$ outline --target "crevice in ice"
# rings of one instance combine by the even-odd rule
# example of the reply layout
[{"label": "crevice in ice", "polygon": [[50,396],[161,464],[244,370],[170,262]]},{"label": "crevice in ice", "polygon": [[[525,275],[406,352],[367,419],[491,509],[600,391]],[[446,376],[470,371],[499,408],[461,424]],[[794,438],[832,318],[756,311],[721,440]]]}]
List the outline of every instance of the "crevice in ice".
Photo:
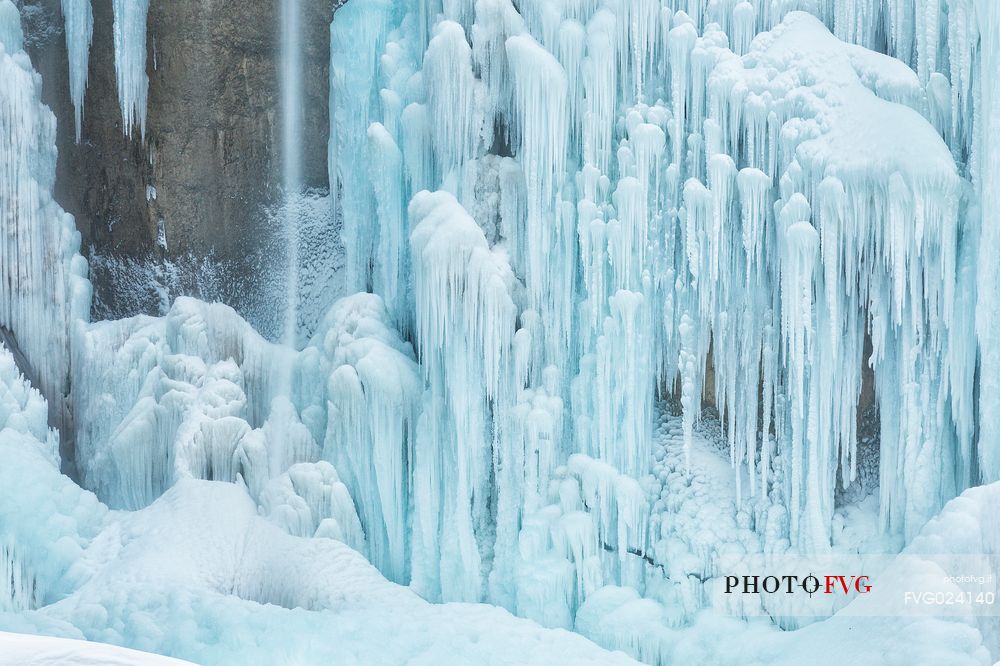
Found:
[{"label": "crevice in ice", "polygon": [[18,553],[18,548],[13,544],[2,544],[0,548],[0,602],[0,611],[7,612],[21,612],[35,609],[42,605],[43,595],[37,580]]}]

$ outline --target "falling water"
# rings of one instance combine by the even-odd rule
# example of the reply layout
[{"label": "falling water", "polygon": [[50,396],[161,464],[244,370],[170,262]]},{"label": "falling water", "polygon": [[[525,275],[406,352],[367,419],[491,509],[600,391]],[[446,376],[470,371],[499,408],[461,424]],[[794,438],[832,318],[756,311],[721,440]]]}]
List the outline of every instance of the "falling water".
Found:
[{"label": "falling water", "polygon": [[302,110],[300,0],[281,0],[281,90],[283,181],[284,203],[282,210],[282,234],[287,244],[286,304],[283,343],[297,348],[298,318],[299,260],[298,205],[301,198]]}]

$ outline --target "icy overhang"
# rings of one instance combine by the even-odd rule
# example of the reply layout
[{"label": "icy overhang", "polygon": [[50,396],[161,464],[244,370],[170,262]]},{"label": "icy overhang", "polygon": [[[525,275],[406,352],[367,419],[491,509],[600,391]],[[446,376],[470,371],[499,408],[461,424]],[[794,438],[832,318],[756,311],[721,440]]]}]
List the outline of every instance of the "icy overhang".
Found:
[{"label": "icy overhang", "polygon": [[737,104],[742,108],[729,108],[730,118],[745,114],[747,124],[767,124],[771,115],[781,123],[780,148],[818,181],[829,175],[847,181],[886,182],[893,173],[900,173],[911,188],[931,187],[956,191],[959,177],[950,150],[930,122],[922,114],[928,110],[927,95],[915,72],[898,60],[839,40],[814,16],[801,12],[792,12],[773,31],[759,34],[744,57],[731,56],[721,60],[708,80],[715,99]]}]

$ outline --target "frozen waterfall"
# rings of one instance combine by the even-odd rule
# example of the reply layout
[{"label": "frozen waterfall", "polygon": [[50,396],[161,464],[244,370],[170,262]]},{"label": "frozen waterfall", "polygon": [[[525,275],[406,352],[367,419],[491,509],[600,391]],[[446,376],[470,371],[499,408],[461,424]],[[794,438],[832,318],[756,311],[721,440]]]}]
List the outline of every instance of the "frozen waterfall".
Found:
[{"label": "frozen waterfall", "polygon": [[[945,618],[871,612],[864,599],[836,600],[809,619],[796,599],[762,593],[743,605],[718,602],[725,573],[784,558],[842,557],[885,579],[941,577],[934,556],[996,558],[1000,532],[992,516],[1000,486],[1000,5],[990,0],[350,0],[336,8],[330,28],[329,192],[312,196],[303,178],[305,75],[302,2],[281,0],[277,70],[283,200],[275,222],[287,248],[283,339],[269,342],[227,305],[177,297],[163,316],[89,322],[90,285],[74,221],[54,200],[55,116],[44,106],[14,4],[0,2],[0,323],[30,368],[0,350],[0,627],[107,641],[213,663],[234,659],[316,663],[332,652],[366,663],[486,661],[500,654],[519,663],[803,663],[822,645],[849,646],[859,664],[898,653],[902,662],[987,663],[1000,655],[999,619],[979,611]],[[114,0],[114,47],[123,130],[147,138],[146,1]],[[61,2],[78,142],[94,20],[90,0]],[[325,307],[332,270],[310,260],[309,215],[341,227],[348,295]],[[876,634],[858,646],[859,616]]]}]

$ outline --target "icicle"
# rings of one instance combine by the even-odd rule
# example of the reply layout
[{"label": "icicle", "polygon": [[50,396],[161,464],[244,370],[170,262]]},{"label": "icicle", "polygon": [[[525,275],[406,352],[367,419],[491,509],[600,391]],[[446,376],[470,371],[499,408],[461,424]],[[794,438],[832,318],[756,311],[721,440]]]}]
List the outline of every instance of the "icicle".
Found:
[{"label": "icicle", "polygon": [[80,143],[84,98],[87,86],[89,63],[89,52],[92,41],[93,29],[93,15],[90,0],[62,0],[61,5],[65,29],[65,35],[69,66],[69,78],[70,94],[74,108],[75,132],[76,143]]},{"label": "icicle", "polygon": [[409,330],[410,321],[405,277],[409,268],[409,257],[407,251],[407,226],[404,211],[404,195],[401,190],[404,178],[402,156],[393,138],[380,123],[373,123],[368,130],[371,179],[375,195],[378,224],[378,246],[376,256],[374,291],[382,296],[393,319],[402,330]]},{"label": "icicle", "polygon": [[744,1],[735,5],[733,12],[731,37],[733,51],[738,55],[743,55],[749,50],[751,41],[755,34],[757,19],[756,9],[751,3]]},{"label": "icicle", "polygon": [[0,135],[0,272],[0,325],[11,335],[29,367],[25,369],[52,407],[52,422],[61,428],[69,424],[68,400],[72,362],[72,342],[77,320],[89,320],[91,291],[86,262],[79,254],[80,235],[73,220],[52,198],[56,167],[56,125],[54,116],[41,102],[42,82],[22,49],[23,39],[18,10],[7,0],[0,0]]},{"label": "icicle", "polygon": [[146,43],[146,26],[149,0],[113,0],[114,20],[114,47],[117,84],[123,131],[126,136],[131,137],[134,125],[138,125],[141,137],[145,139],[147,102],[149,80],[146,71],[147,52]]},{"label": "icicle", "polygon": [[612,136],[616,106],[617,70],[614,64],[616,49],[615,16],[608,11],[603,10],[596,13],[587,25],[587,55],[583,64],[583,80],[585,96],[585,109],[583,113],[583,161],[598,168],[601,173],[609,174],[612,155]]},{"label": "icicle", "polygon": [[[411,235],[419,355],[429,387],[418,432],[415,453],[416,510],[414,584],[426,594],[447,600],[479,600],[484,576],[479,543],[485,536],[477,530],[488,507],[489,450],[483,447],[482,436],[512,398],[505,380],[514,333],[513,325],[516,309],[509,293],[514,279],[505,257],[489,250],[482,230],[451,194],[420,192],[410,202],[409,215],[415,226]],[[440,514],[441,523],[431,514]]]},{"label": "icicle", "polygon": [[[806,466],[805,452],[813,450],[805,432],[806,411],[808,407],[807,382],[806,370],[812,357],[813,305],[812,284],[819,246],[819,239],[815,229],[807,221],[789,223],[784,232],[782,258],[782,306],[784,335],[788,346],[786,352],[790,369],[790,393],[792,409],[791,492],[790,500],[791,530],[793,545],[799,540],[799,524],[803,493],[802,482],[811,483],[806,471],[817,473]],[[789,214],[790,218],[803,216]]]},{"label": "icicle", "polygon": [[528,35],[518,35],[507,39],[506,49],[514,82],[516,113],[520,136],[516,156],[523,168],[526,187],[526,218],[524,246],[526,250],[525,280],[530,306],[540,312],[544,328],[544,348],[548,361],[561,366],[568,349],[569,321],[556,313],[566,307],[572,296],[565,288],[573,284],[559,267],[573,264],[575,247],[573,230],[575,226],[571,208],[559,206],[558,197],[565,172],[569,134],[569,113],[566,72],[556,58]]},{"label": "icicle", "polygon": [[463,162],[475,156],[483,138],[484,113],[483,106],[485,91],[472,72],[472,51],[468,44],[462,27],[457,23],[450,21],[443,21],[436,26],[434,35],[425,54],[423,78],[428,95],[429,111],[435,120],[432,126],[437,162],[443,176],[447,176],[453,169],[460,167]]},{"label": "icicle", "polygon": [[629,86],[634,88],[636,101],[644,102],[644,88],[646,73],[652,60],[656,34],[655,28],[659,12],[658,3],[654,0],[635,0],[618,5],[621,11],[619,21],[620,71],[624,73]]},{"label": "icicle", "polygon": [[983,0],[977,0],[975,4],[982,38],[980,67],[981,93],[976,117],[980,124],[977,135],[978,184],[982,194],[977,284],[976,330],[980,349],[980,404],[979,459],[982,481],[989,482],[1000,480],[1000,402],[1000,267],[997,260],[1000,254],[1000,138],[1000,85],[996,73],[1000,67],[1000,6]]},{"label": "icicle", "polygon": [[336,10],[331,27],[330,71],[331,83],[331,129],[336,135],[330,139],[335,147],[337,165],[330,167],[340,185],[343,226],[341,234],[344,245],[351,250],[347,253],[345,285],[349,291],[366,291],[371,279],[370,269],[376,244],[375,226],[369,224],[373,210],[373,197],[369,177],[367,130],[371,122],[377,118],[377,68],[392,14],[391,4],[386,0],[353,0]]}]

